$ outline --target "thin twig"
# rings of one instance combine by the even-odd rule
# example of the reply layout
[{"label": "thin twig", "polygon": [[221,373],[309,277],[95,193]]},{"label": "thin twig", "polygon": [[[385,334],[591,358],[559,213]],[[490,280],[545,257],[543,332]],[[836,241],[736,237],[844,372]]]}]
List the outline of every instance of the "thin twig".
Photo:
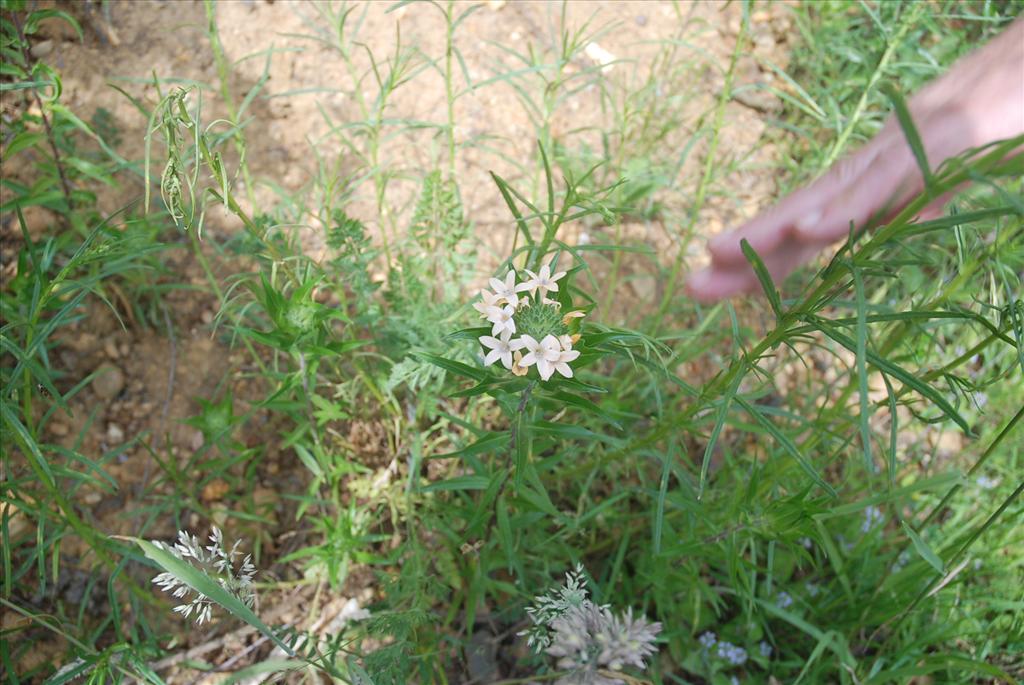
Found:
[{"label": "thin twig", "polygon": [[[64,168],[59,151],[56,145],[51,125],[41,98],[36,88],[30,88],[32,94],[39,108],[47,139],[58,174],[63,195],[69,212],[73,209],[71,189]],[[12,13],[13,22],[16,28],[19,40],[19,46],[27,69],[33,61],[22,25],[16,13]],[[68,226],[68,219],[66,213],[59,213],[60,219],[64,226]]]}]

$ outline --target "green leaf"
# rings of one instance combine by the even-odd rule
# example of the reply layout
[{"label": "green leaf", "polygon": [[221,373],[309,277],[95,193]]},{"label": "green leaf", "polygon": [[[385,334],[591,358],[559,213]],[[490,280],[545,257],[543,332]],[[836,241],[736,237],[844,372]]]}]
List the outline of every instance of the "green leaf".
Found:
[{"label": "green leaf", "polygon": [[910,147],[924,179],[926,189],[931,190],[934,183],[934,178],[929,165],[924,147],[905,101],[901,94],[890,84],[886,83],[881,86],[881,91],[889,98],[893,105],[898,122]]},{"label": "green leaf", "polygon": [[486,490],[490,482],[490,478],[478,475],[466,475],[432,483],[422,488],[422,492],[452,491],[469,490]]},{"label": "green leaf", "polygon": [[856,336],[856,361],[859,389],[859,416],[860,432],[865,469],[870,474],[874,472],[874,466],[871,449],[871,435],[869,422],[870,410],[866,355],[867,336],[866,307],[863,280],[859,271],[856,267],[851,265],[851,271],[853,278],[855,291],[857,315]]},{"label": "green leaf", "polygon": [[[945,415],[956,423],[968,435],[974,435],[966,421],[939,392],[906,370],[886,360],[869,350],[865,350],[865,354],[868,361],[882,372],[894,377],[904,384],[916,391],[937,406]],[[824,320],[815,318],[812,323],[819,330],[852,352],[856,353],[856,345],[854,341],[827,324]]]},{"label": "green leaf", "polygon": [[459,376],[465,377],[479,382],[489,378],[490,374],[486,371],[460,362],[436,355],[422,352],[412,353],[413,356]]},{"label": "green leaf", "polygon": [[777,320],[781,320],[782,314],[782,306],[780,296],[766,267],[761,259],[750,245],[745,238],[741,240],[741,248],[745,257],[751,265],[772,308]]},{"label": "green leaf", "polygon": [[901,521],[901,525],[911,540],[915,549],[921,557],[931,565],[934,569],[940,573],[945,573],[945,569],[943,563],[930,547],[905,521]]},{"label": "green leaf", "polygon": [[716,418],[716,422],[704,451],[701,466],[697,497],[698,501],[702,499],[707,480],[712,453],[722,430],[727,417],[730,405],[737,392],[740,383],[744,377],[742,373],[737,373],[722,399],[722,403]]},{"label": "green leaf", "polygon": [[528,245],[533,245],[534,241],[526,222],[515,203],[511,195],[509,186],[506,181],[493,172],[489,172],[494,182],[498,185],[499,191],[515,219],[518,229],[523,235]]},{"label": "green leaf", "polygon": [[462,329],[446,335],[443,339],[447,341],[468,340],[477,340],[482,336],[490,336],[492,331],[491,327],[484,326],[482,327],[474,327]]},{"label": "green leaf", "polygon": [[810,463],[799,451],[795,444],[786,436],[754,406],[737,394],[734,401],[745,409],[757,423],[769,433],[787,453],[795,459],[803,470],[823,489],[833,498],[838,497],[835,489],[822,478]]},{"label": "green leaf", "polygon": [[40,132],[23,131],[15,136],[8,145],[3,155],[4,159],[10,159],[10,157],[25,149],[32,147],[46,140],[44,133]]},{"label": "green leaf", "polygon": [[618,430],[622,430],[621,424],[607,412],[595,403],[589,400],[567,392],[560,392],[547,393],[544,395],[560,402],[597,415],[604,419]]}]

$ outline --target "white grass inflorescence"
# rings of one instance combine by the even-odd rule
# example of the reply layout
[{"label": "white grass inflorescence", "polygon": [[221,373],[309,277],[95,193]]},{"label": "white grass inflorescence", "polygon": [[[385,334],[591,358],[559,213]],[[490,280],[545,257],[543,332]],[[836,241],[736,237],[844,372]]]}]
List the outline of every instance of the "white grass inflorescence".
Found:
[{"label": "white grass inflorescence", "polygon": [[[210,544],[203,547],[198,537],[183,530],[179,531],[177,543],[170,545],[154,540],[153,544],[189,564],[215,581],[225,590],[250,607],[254,606],[256,597],[252,584],[256,571],[249,554],[245,555],[236,569],[236,561],[240,554],[237,549],[241,541],[237,541],[228,549],[225,544],[222,531],[214,526],[209,538]],[[180,578],[169,572],[164,572],[154,577],[153,582],[177,599],[192,598],[175,607],[174,611],[187,618],[194,617],[197,624],[202,624],[211,619],[214,602]]]}]

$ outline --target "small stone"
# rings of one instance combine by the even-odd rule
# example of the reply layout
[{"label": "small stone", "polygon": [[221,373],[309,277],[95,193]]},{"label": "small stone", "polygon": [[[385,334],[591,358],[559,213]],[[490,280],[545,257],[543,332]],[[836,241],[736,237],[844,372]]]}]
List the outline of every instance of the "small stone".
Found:
[{"label": "small stone", "polygon": [[217,479],[207,484],[202,490],[201,497],[203,501],[208,502],[220,501],[230,490],[229,484],[225,481],[221,479]]},{"label": "small stone", "polygon": [[104,343],[104,351],[107,357],[111,359],[117,359],[120,355],[115,342],[111,339],[107,339]]},{"label": "small stone", "polygon": [[121,357],[128,356],[131,350],[131,346],[126,342],[122,342],[117,346]]},{"label": "small stone", "polygon": [[212,310],[206,309],[201,314],[201,319],[203,323],[208,325],[213,322],[214,318],[214,314]]},{"label": "small stone", "polygon": [[189,446],[193,451],[197,451],[203,446],[205,439],[203,433],[197,429],[191,434],[189,441]]},{"label": "small stone", "polygon": [[270,488],[260,486],[254,489],[252,496],[254,504],[258,509],[263,507],[272,508],[276,506],[279,501],[279,497],[276,491]]},{"label": "small stone", "polygon": [[67,435],[69,430],[67,426],[61,422],[53,421],[48,426],[50,433],[58,437],[62,437]]},{"label": "small stone", "polygon": [[635,22],[637,25],[642,27],[647,25],[649,19],[644,15],[637,15],[635,18]]},{"label": "small stone", "polygon": [[107,427],[106,439],[109,444],[119,444],[123,442],[125,437],[124,431],[117,423],[109,423]]},{"label": "small stone", "polygon": [[125,384],[125,378],[123,373],[116,365],[109,364],[103,364],[96,370],[95,375],[92,381],[92,387],[97,396],[105,400],[110,400],[117,396],[122,390]]},{"label": "small stone", "polygon": [[216,505],[211,512],[211,518],[213,523],[219,527],[223,528],[228,520],[229,512],[223,505]]},{"label": "small stone", "polygon": [[48,39],[36,43],[30,50],[30,54],[37,59],[41,59],[49,55],[53,50],[54,44],[53,40]]},{"label": "small stone", "polygon": [[93,506],[101,502],[103,498],[101,493],[92,491],[84,495],[83,502],[88,505]]},{"label": "small stone", "polygon": [[71,337],[67,342],[68,346],[80,354],[89,354],[96,348],[98,341],[97,336],[92,333],[84,332],[75,337]]}]

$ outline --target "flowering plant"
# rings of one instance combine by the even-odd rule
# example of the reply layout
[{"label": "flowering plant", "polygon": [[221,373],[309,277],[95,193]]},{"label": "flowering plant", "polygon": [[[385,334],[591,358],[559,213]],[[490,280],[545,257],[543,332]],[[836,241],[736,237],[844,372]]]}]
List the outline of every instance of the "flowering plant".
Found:
[{"label": "flowering plant", "polygon": [[[576,310],[561,314],[561,302],[547,297],[548,293],[560,290],[557,281],[566,276],[565,270],[552,274],[550,266],[544,264],[537,273],[524,268],[530,279],[516,284],[516,271],[509,269],[504,280],[490,278],[492,291],[484,290],[480,292],[481,301],[473,305],[492,326],[490,334],[479,336],[479,343],[489,350],[484,358],[484,364],[489,366],[500,360],[503,366],[517,376],[527,376],[530,366],[535,366],[541,379],[547,382],[556,371],[562,376],[570,378],[574,375],[569,363],[578,359],[581,353],[572,347],[580,338],[580,334],[572,329],[575,319],[585,316],[584,311]],[[520,297],[520,292],[528,292],[526,296]]]}]

